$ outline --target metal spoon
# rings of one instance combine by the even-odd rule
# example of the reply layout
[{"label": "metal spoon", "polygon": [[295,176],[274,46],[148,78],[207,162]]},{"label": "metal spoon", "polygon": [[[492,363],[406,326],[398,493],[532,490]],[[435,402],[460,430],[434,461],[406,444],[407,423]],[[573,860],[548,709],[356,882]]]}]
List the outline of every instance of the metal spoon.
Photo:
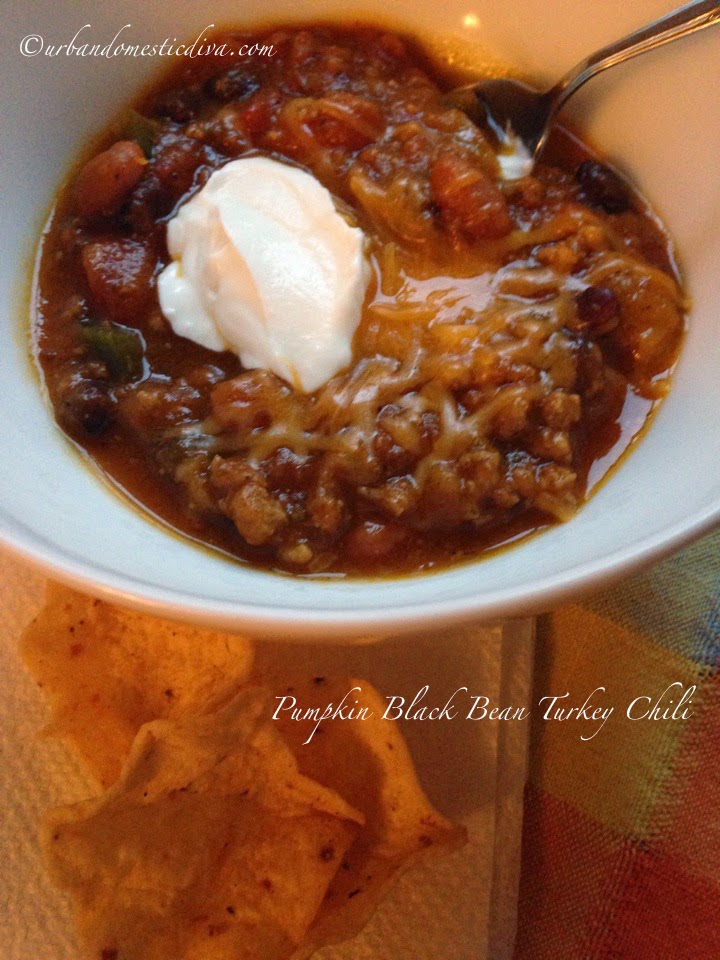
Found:
[{"label": "metal spoon", "polygon": [[[448,95],[448,102],[466,112],[474,122],[490,127],[498,141],[501,152],[517,157],[515,177],[529,173],[543,147],[556,116],[569,97],[591,78],[608,68],[674,40],[720,22],[720,2],[716,0],[694,0],[685,5],[592,54],[574,67],[546,92],[539,92],[526,84],[512,79],[490,79],[459,88]],[[505,177],[512,179],[511,167],[505,167]]]}]

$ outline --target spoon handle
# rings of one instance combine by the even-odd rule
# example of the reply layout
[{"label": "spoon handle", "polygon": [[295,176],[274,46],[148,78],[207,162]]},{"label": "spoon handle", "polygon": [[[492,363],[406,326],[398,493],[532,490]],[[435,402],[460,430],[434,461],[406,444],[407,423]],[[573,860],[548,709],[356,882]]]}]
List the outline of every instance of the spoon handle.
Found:
[{"label": "spoon handle", "polygon": [[681,7],[594,53],[570,70],[550,91],[553,101],[553,115],[558,111],[567,98],[588,80],[604,70],[645,52],[655,49],[664,44],[720,22],[720,2],[716,0],[695,0]]}]

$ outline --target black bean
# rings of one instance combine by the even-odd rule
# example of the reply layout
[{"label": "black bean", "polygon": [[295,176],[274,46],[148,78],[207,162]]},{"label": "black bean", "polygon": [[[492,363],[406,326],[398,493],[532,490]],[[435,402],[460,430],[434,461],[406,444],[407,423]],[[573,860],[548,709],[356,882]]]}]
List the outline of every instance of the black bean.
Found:
[{"label": "black bean", "polygon": [[589,286],[577,296],[576,302],[580,327],[595,336],[601,336],[610,332],[617,327],[619,321],[620,307],[618,299],[614,291],[607,287],[599,286]]},{"label": "black bean", "polygon": [[115,424],[115,400],[107,384],[100,382],[83,380],[76,384],[66,393],[61,411],[62,425],[70,432],[76,435],[96,438],[102,436]]},{"label": "black bean", "polygon": [[608,167],[596,161],[588,159],[582,162],[576,172],[575,178],[581,188],[583,197],[590,205],[601,208],[609,213],[621,213],[632,207],[628,188],[618,175]]},{"label": "black bean", "polygon": [[259,89],[260,85],[254,77],[250,75],[244,67],[236,66],[209,81],[207,87],[207,92],[211,95],[224,102],[244,100]]},{"label": "black bean", "polygon": [[168,119],[179,124],[185,124],[195,119],[201,104],[201,94],[197,91],[191,89],[181,92],[169,91],[160,95],[155,101],[153,112],[155,116]]}]

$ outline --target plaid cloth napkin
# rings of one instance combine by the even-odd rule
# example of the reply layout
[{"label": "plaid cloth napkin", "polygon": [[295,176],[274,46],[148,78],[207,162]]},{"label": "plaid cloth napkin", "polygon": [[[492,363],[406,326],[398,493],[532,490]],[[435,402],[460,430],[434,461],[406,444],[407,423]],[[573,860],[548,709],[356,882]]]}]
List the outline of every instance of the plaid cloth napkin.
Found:
[{"label": "plaid cloth napkin", "polygon": [[[530,778],[526,794],[518,936],[514,960],[720,960],[720,531],[677,556],[580,605],[561,607],[539,621]],[[591,706],[615,708],[607,720],[543,718],[549,702],[540,697],[570,695],[554,706],[580,706],[592,692]],[[626,709],[638,696],[630,716],[645,714],[671,685],[657,712],[677,706],[683,691],[696,687],[680,711],[687,719],[628,719]]]}]

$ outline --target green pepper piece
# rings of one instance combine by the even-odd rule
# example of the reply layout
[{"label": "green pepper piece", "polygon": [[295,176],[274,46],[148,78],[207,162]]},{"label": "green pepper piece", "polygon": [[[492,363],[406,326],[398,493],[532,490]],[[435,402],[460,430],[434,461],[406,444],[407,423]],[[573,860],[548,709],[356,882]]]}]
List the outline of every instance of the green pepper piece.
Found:
[{"label": "green pepper piece", "polygon": [[139,331],[114,322],[106,323],[90,322],[81,325],[81,337],[96,358],[105,362],[113,379],[119,382],[125,383],[140,379],[144,372],[145,366],[144,362],[145,346],[144,340]]},{"label": "green pepper piece", "polygon": [[136,141],[148,159],[152,154],[153,148],[159,134],[159,126],[157,122],[141,114],[132,108],[128,108],[123,115],[122,130],[122,136],[126,139]]}]

